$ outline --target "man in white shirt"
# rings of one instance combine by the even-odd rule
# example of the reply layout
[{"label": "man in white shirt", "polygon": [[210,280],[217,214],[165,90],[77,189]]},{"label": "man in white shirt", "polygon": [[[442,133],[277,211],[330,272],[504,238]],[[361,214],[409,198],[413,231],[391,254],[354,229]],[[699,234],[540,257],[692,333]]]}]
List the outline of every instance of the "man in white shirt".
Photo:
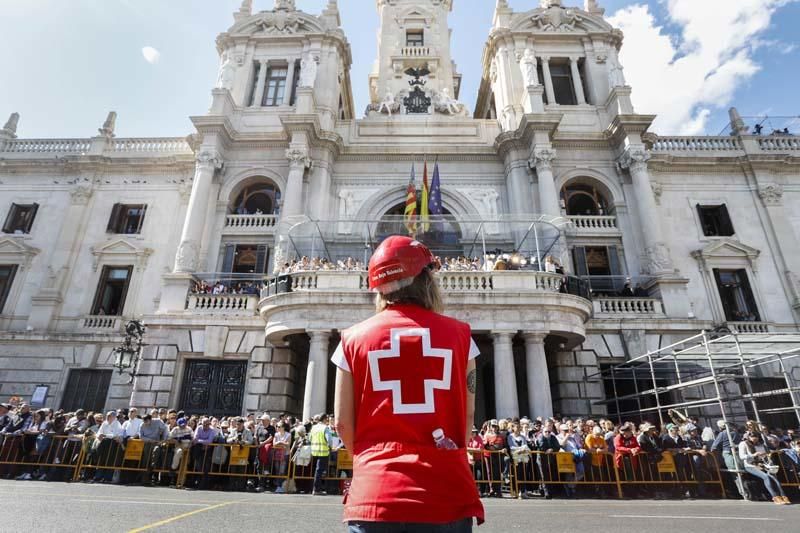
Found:
[{"label": "man in white shirt", "polygon": [[98,468],[93,481],[101,483],[109,483],[113,480],[114,467],[118,466],[122,459],[122,447],[120,446],[124,432],[122,425],[118,422],[116,414],[113,410],[106,413],[106,420],[101,424],[96,437],[98,442],[95,454]]},{"label": "man in white shirt", "polygon": [[140,430],[143,420],[138,417],[138,410],[132,406],[129,411],[129,419],[123,424],[124,436],[125,439],[134,438],[134,439],[139,438],[140,434]]}]

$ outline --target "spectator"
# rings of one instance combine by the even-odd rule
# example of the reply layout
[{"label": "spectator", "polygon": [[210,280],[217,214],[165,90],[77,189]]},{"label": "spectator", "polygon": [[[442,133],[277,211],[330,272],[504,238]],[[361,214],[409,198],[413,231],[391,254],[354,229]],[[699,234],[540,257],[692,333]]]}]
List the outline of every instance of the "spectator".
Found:
[{"label": "spectator", "polygon": [[638,455],[640,452],[640,446],[638,440],[633,434],[633,426],[629,423],[625,423],[619,429],[620,433],[614,438],[614,459],[616,468],[622,472],[626,481],[631,482],[635,480],[635,473],[638,469]]},{"label": "spectator", "polygon": [[317,421],[312,428],[309,437],[312,449],[312,456],[315,462],[314,479],[313,484],[312,495],[323,494],[327,492],[323,490],[322,479],[326,474],[328,467],[328,462],[331,449],[331,431],[328,425],[328,414],[322,414],[314,417]]},{"label": "spectator", "polygon": [[766,449],[759,433],[753,432],[749,432],[739,445],[739,456],[743,463],[745,469],[748,473],[761,480],[769,493],[772,497],[773,502],[780,505],[785,505],[790,503],[784,492],[782,487],[775,475],[777,472],[778,467],[769,462],[769,453]]},{"label": "spectator", "polygon": [[117,418],[115,411],[107,411],[105,419],[98,429],[96,436],[97,441],[96,454],[98,469],[93,480],[94,482],[105,483],[110,483],[112,480],[114,469],[121,461],[120,453],[123,434],[123,429]]},{"label": "spectator", "polygon": [[202,417],[199,427],[195,430],[192,443],[192,454],[194,467],[194,471],[201,471],[200,479],[193,479],[193,485],[203,490],[208,489],[208,477],[212,462],[212,455],[214,450],[213,445],[218,435],[217,429],[211,427],[211,420],[207,417]]},{"label": "spectator", "polygon": [[505,450],[506,444],[505,440],[499,432],[499,424],[497,420],[490,421],[488,430],[484,437],[484,448],[489,452],[486,456],[487,479],[489,482],[489,497],[502,497],[502,491],[501,487],[502,479],[503,459],[499,452]]}]

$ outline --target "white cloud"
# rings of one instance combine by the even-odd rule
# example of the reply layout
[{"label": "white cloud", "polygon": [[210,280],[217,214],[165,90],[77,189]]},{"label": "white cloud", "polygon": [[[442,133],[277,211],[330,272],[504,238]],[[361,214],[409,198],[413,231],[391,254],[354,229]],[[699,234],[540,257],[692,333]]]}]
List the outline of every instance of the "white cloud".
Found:
[{"label": "white cloud", "polygon": [[151,64],[155,64],[159,62],[160,56],[160,52],[156,49],[147,45],[146,47],[143,47],[141,51],[144,58],[147,62]]},{"label": "white cloud", "polygon": [[656,132],[689,135],[704,132],[713,108],[722,108],[731,104],[736,89],[751,78],[760,68],[754,58],[755,50],[764,42],[757,38],[768,29],[773,16],[779,8],[796,0],[665,0],[669,23],[679,27],[679,34],[671,36],[658,24],[647,5],[638,4],[621,9],[610,18],[610,22],[625,32],[625,41],[620,56],[628,82],[633,88],[633,102],[638,112],[657,114],[658,118],[653,128]]}]

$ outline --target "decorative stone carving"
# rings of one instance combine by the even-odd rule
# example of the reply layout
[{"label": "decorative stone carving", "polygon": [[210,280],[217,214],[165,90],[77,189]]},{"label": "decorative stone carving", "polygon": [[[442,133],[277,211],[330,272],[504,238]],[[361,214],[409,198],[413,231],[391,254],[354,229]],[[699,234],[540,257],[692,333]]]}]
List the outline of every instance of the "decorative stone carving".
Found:
[{"label": "decorative stone carving", "polygon": [[222,168],[223,164],[222,156],[216,150],[203,150],[197,155],[196,162],[198,168],[209,167],[216,170]]},{"label": "decorative stone carving", "polygon": [[608,69],[609,85],[613,90],[613,88],[626,86],[626,82],[624,75],[623,68],[619,62],[615,54],[611,54],[608,61]]},{"label": "decorative stone carving", "polygon": [[233,89],[237,67],[234,61],[231,60],[231,53],[225,53],[223,56],[222,63],[219,70],[216,88],[220,89],[224,89],[229,91]]},{"label": "decorative stone carving", "polygon": [[252,15],[253,5],[253,0],[243,0],[239,11],[242,15],[248,16]]},{"label": "decorative stone carving", "polygon": [[287,148],[285,155],[290,164],[291,168],[301,167],[302,168],[309,168],[311,165],[311,159],[307,148],[298,146]]},{"label": "decorative stone carving", "polygon": [[663,186],[658,181],[652,181],[651,184],[651,188],[653,192],[654,198],[657,205],[661,205],[661,198],[663,191]]},{"label": "decorative stone carving", "polygon": [[71,200],[72,205],[86,205],[91,197],[93,193],[91,186],[87,185],[79,185],[70,190]]},{"label": "decorative stone carving", "polygon": [[524,82],[526,86],[539,86],[539,83],[537,69],[537,60],[532,49],[526,48],[520,60],[520,66]]},{"label": "decorative stone carving", "polygon": [[193,272],[197,270],[199,249],[197,243],[190,241],[185,241],[180,244],[176,256],[175,272]]},{"label": "decorative stone carving", "polygon": [[647,274],[654,275],[673,270],[673,263],[669,256],[669,251],[664,243],[656,243],[654,246],[645,248],[645,254],[644,269]]},{"label": "decorative stone carving", "polygon": [[279,10],[283,10],[296,11],[295,0],[275,0],[274,8],[277,12]]},{"label": "decorative stone carving", "polygon": [[114,136],[116,117],[117,119],[117,113],[113,111],[109,112],[105,121],[102,126],[98,131],[100,135],[109,138],[113,138]]},{"label": "decorative stone carving", "polygon": [[539,171],[546,170],[552,170],[552,164],[557,156],[556,150],[552,148],[539,148],[535,150],[529,162],[529,166]]},{"label": "decorative stone carving", "polygon": [[[487,188],[482,189],[471,189],[464,191],[469,198],[479,207],[482,218],[487,221],[499,220],[498,202],[499,194],[495,189]],[[486,230],[491,234],[496,234],[499,229],[496,224],[487,223]]]},{"label": "decorative stone carving", "polygon": [[263,13],[260,19],[254,24],[258,31],[270,34],[284,33],[291,34],[296,33],[300,30],[304,23],[298,16],[286,9],[282,9],[271,12]]},{"label": "decorative stone carving", "polygon": [[304,88],[313,88],[317,77],[319,58],[308,51],[303,57],[301,61],[301,67],[299,81],[299,87]]},{"label": "decorative stone carving", "polygon": [[377,110],[380,113],[384,113],[390,116],[394,113],[398,113],[400,110],[401,103],[393,94],[390,90],[387,90],[386,94],[383,101],[379,104]]},{"label": "decorative stone carving", "polygon": [[584,19],[580,16],[575,9],[566,9],[561,6],[561,2],[556,0],[547,0],[543,3],[544,11],[531,17],[531,22],[535,25],[542,31],[565,32],[575,31],[576,25],[579,25]]},{"label": "decorative stone carving", "polygon": [[767,184],[765,185],[759,186],[758,193],[764,204],[768,206],[773,206],[782,205],[783,187],[778,184]]},{"label": "decorative stone carving", "polygon": [[490,81],[493,83],[497,82],[498,72],[497,60],[495,57],[491,62],[489,76]]},{"label": "decorative stone carving", "polygon": [[651,154],[643,148],[633,148],[625,151],[619,160],[620,166],[625,169],[628,169],[632,172],[639,172],[647,170],[647,163],[651,158]]},{"label": "decorative stone carving", "polygon": [[15,138],[19,120],[20,116],[16,111],[10,115],[8,120],[5,124],[2,131],[7,134],[13,138]]},{"label": "decorative stone carving", "polygon": [[607,63],[608,55],[604,53],[600,53],[595,55],[595,62],[598,64],[603,64]]},{"label": "decorative stone carving", "polygon": [[437,112],[448,115],[461,115],[466,114],[466,110],[464,104],[451,97],[449,90],[446,86],[440,93],[434,93],[433,103],[434,109]]}]

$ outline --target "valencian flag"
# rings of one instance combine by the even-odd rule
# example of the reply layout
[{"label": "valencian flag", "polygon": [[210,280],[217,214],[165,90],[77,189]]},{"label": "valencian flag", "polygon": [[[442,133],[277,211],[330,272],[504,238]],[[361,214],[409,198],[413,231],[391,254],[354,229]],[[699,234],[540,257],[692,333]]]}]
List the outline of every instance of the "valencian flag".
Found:
[{"label": "valencian flag", "polygon": [[429,203],[428,171],[427,168],[427,159],[424,163],[423,184],[421,194],[420,217],[422,234],[430,230]]},{"label": "valencian flag", "polygon": [[442,220],[443,211],[441,193],[439,168],[438,166],[438,162],[435,162],[432,181],[430,191],[430,195],[428,201],[428,211],[430,216],[434,221],[434,231],[444,232]]},{"label": "valencian flag", "polygon": [[404,216],[404,223],[409,233],[413,235],[416,234],[417,228],[417,216],[416,212],[417,206],[417,198],[415,180],[415,172],[414,165],[412,162],[412,166],[410,180],[407,189],[407,195]]}]

